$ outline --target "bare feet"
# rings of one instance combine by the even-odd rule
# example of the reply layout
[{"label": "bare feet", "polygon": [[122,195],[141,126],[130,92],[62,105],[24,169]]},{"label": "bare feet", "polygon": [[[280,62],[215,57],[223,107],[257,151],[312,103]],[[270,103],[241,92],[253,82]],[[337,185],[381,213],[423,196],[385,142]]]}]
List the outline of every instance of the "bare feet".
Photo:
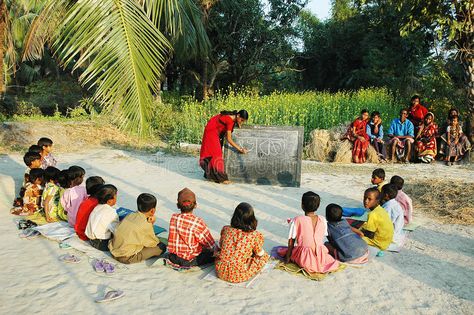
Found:
[{"label": "bare feet", "polygon": [[233,183],[229,180],[226,180],[222,182],[222,184],[227,185]]}]

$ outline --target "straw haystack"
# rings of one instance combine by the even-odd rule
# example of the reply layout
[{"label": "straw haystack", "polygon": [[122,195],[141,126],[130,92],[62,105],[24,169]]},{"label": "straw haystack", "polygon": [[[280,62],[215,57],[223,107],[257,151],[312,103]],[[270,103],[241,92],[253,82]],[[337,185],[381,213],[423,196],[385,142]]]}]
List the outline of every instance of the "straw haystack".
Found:
[{"label": "straw haystack", "polygon": [[[350,163],[352,162],[352,143],[347,140],[341,141],[342,136],[347,132],[348,125],[340,125],[328,130],[318,129],[313,130],[310,134],[311,140],[305,148],[305,155],[307,159],[319,161],[323,162]],[[367,162],[372,163],[379,163],[379,159],[377,153],[373,147],[369,146],[367,153]]]}]

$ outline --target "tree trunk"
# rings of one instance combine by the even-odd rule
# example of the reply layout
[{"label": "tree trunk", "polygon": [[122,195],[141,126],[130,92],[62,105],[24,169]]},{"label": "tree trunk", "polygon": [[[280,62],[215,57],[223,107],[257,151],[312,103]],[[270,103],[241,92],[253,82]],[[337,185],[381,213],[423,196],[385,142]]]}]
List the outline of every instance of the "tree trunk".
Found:
[{"label": "tree trunk", "polygon": [[209,98],[209,93],[208,74],[208,62],[206,57],[206,60],[203,61],[203,65],[202,80],[202,99],[203,101],[207,101]]},{"label": "tree trunk", "polygon": [[466,90],[468,115],[467,120],[467,129],[466,134],[474,145],[474,56],[471,54],[466,54],[461,62],[462,62],[464,73]]},{"label": "tree trunk", "polygon": [[6,22],[6,18],[7,10],[5,1],[1,0],[0,1],[0,98],[5,93],[6,89],[5,85],[4,62],[4,53],[5,45],[4,47],[5,40]]}]

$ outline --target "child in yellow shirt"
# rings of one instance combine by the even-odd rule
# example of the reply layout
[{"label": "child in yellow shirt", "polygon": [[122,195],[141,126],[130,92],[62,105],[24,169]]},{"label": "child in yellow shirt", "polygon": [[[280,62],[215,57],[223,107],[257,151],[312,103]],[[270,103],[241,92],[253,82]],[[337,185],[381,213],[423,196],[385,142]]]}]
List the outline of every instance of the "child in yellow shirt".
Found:
[{"label": "child in yellow shirt", "polygon": [[353,231],[360,235],[365,240],[369,246],[374,247],[382,251],[388,248],[392,241],[394,232],[394,228],[389,215],[385,209],[380,206],[380,191],[375,187],[365,190],[363,203],[365,208],[370,210],[368,214],[368,221],[361,226],[360,230],[353,228]]}]

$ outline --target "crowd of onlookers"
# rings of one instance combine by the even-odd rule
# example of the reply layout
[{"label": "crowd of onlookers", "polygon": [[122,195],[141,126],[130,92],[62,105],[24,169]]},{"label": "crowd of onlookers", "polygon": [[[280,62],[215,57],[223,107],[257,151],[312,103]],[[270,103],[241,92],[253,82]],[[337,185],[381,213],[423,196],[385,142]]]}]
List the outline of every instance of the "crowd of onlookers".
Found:
[{"label": "crowd of onlookers", "polygon": [[412,97],[410,108],[401,108],[399,118],[392,119],[388,132],[384,133],[380,112],[375,111],[370,114],[367,110],[362,110],[360,115],[350,126],[343,139],[347,139],[353,143],[352,157],[354,163],[362,163],[366,161],[368,148],[371,144],[377,153],[381,162],[385,162],[389,160],[393,162],[400,161],[404,163],[420,161],[424,163],[432,163],[437,157],[450,165],[462,159],[471,149],[471,145],[467,137],[463,132],[458,110],[454,108],[450,109],[446,120],[440,129],[435,121],[435,115],[420,103],[420,97],[416,95]]}]

